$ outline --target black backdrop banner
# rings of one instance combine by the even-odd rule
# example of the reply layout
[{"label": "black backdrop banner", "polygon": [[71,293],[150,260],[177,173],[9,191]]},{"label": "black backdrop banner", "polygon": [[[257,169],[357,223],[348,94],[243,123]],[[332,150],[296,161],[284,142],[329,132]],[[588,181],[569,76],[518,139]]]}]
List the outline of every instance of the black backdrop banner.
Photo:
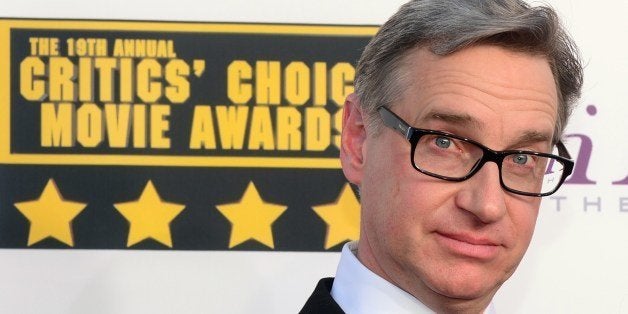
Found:
[{"label": "black backdrop banner", "polygon": [[345,97],[352,92],[357,58],[377,28],[371,26],[187,23],[163,22],[4,19],[0,21],[0,248],[154,249],[215,250],[337,251],[343,243],[359,237],[359,203],[355,191],[345,182],[338,158],[342,109]]}]

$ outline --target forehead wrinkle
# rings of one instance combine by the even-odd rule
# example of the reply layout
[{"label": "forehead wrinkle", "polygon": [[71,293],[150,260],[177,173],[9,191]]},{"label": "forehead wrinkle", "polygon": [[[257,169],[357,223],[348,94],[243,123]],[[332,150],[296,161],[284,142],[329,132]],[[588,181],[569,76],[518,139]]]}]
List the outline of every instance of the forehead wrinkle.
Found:
[{"label": "forehead wrinkle", "polygon": [[[450,70],[441,71],[423,79],[419,86],[420,89],[428,89],[436,90],[450,87],[455,89],[461,87],[467,89],[477,90],[480,93],[495,98],[503,100],[531,100],[553,105],[555,108],[558,100],[557,95],[554,91],[550,94],[532,86],[515,86],[506,82],[498,81],[487,81],[484,76]],[[457,80],[456,77],[462,78],[467,77],[467,80]]]},{"label": "forehead wrinkle", "polygon": [[432,121],[440,121],[445,122],[449,124],[460,126],[467,128],[473,127],[484,131],[484,123],[483,123],[470,115],[466,113],[455,113],[436,110],[431,110],[419,120],[419,125],[423,125],[421,124]]}]

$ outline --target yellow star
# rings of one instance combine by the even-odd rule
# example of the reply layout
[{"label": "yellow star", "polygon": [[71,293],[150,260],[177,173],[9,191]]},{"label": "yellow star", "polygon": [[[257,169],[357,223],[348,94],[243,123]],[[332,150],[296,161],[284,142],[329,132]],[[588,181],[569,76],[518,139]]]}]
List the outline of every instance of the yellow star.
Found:
[{"label": "yellow star", "polygon": [[360,222],[360,205],[356,197],[349,184],[345,184],[336,202],[324,205],[314,206],[313,209],[328,225],[325,243],[325,249],[328,249],[347,240],[356,240],[359,238],[360,230],[359,226]]},{"label": "yellow star", "polygon": [[127,243],[127,248],[146,239],[151,238],[171,248],[172,248],[172,240],[170,230],[170,224],[185,207],[185,205],[162,201],[155,188],[151,180],[149,180],[138,201],[136,201],[113,204],[114,206],[127,220],[130,224],[130,228]]},{"label": "yellow star", "polygon": [[86,204],[64,200],[57,187],[53,179],[49,179],[41,195],[37,200],[15,203],[16,208],[29,220],[30,226],[28,240],[28,247],[48,237],[52,237],[64,243],[69,246],[74,246],[73,237],[71,227],[72,220],[86,207]]},{"label": "yellow star", "polygon": [[282,205],[267,203],[262,200],[253,182],[250,182],[239,202],[219,205],[215,207],[231,222],[232,228],[230,238],[229,249],[250,239],[254,239],[271,248],[274,248],[274,243],[272,229],[272,225],[283,213],[288,208]]}]

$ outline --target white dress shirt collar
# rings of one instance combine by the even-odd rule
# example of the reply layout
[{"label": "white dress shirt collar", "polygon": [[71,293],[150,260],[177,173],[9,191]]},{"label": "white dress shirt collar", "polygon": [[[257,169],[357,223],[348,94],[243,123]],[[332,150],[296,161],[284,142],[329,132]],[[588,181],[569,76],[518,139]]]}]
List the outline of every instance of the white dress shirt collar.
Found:
[{"label": "white dress shirt collar", "polygon": [[411,313],[435,313],[428,308],[411,295],[382,278],[377,275],[364,266],[356,257],[357,247],[357,241],[347,243],[343,248],[335,279],[332,286],[331,295],[345,313],[352,314],[383,313],[396,313],[400,314]]},{"label": "white dress shirt collar", "polygon": [[[357,240],[344,245],[331,292],[332,297],[345,313],[352,314],[385,313],[405,314],[430,313],[435,313],[413,296],[377,275],[364,266],[358,259],[356,255],[357,251]],[[495,313],[492,303],[485,312],[491,314]]]}]

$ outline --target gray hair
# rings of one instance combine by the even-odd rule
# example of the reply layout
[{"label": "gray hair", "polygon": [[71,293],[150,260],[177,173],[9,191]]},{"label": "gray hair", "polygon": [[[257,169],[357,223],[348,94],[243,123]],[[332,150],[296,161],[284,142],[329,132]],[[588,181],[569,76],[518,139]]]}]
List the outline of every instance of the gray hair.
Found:
[{"label": "gray hair", "polygon": [[[381,28],[365,49],[357,65],[355,87],[362,108],[369,122],[379,121],[376,117],[376,108],[380,106],[390,107],[399,98],[403,91],[401,82],[404,76],[401,70],[404,59],[415,47],[426,47],[436,55],[447,55],[474,44],[488,44],[497,45],[508,49],[546,57],[554,77],[558,94],[558,116],[554,133],[554,143],[558,142],[563,132],[575,102],[579,98],[583,79],[583,72],[578,51],[573,41],[562,27],[555,11],[549,7],[533,7],[519,0],[413,0],[401,7]],[[379,129],[381,122],[375,122],[374,130]]]}]

